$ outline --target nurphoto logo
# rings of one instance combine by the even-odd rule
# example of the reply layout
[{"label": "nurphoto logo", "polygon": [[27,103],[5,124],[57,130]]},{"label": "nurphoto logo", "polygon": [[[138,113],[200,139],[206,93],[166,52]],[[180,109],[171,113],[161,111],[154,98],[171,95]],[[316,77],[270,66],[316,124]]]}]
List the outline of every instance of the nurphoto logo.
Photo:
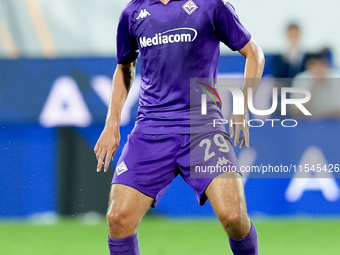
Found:
[{"label": "nurphoto logo", "polygon": [[[233,115],[244,115],[245,111],[245,100],[247,100],[249,111],[255,115],[262,116],[268,116],[274,113],[278,107],[278,87],[272,87],[272,104],[269,110],[259,110],[254,107],[253,96],[253,89],[249,86],[246,99],[242,91],[239,87],[233,85],[217,84],[214,87],[228,89],[231,93],[233,101]],[[280,91],[281,101],[281,116],[287,116],[287,109],[288,105],[294,105],[306,116],[313,116],[303,104],[308,103],[311,98],[311,94],[309,90],[302,88],[286,87],[282,87]],[[222,100],[216,90],[212,86],[198,81],[198,83],[205,86],[205,88],[197,87],[206,93],[201,94],[201,115],[207,115],[207,96],[211,97],[216,106],[217,102],[214,95],[217,97],[222,107]],[[281,125],[284,127],[296,127],[298,124],[297,120],[293,119],[286,119],[282,120],[276,119],[265,119],[265,121],[261,119],[252,119],[247,122],[250,127],[261,127],[267,122],[271,122],[273,128],[276,121],[281,121]],[[233,123],[226,119],[214,119],[213,123],[214,127],[217,125],[224,125],[229,123],[231,127],[235,124],[241,124],[246,125],[245,119],[242,123]],[[292,98],[291,94],[298,94],[303,97],[298,98]]]}]

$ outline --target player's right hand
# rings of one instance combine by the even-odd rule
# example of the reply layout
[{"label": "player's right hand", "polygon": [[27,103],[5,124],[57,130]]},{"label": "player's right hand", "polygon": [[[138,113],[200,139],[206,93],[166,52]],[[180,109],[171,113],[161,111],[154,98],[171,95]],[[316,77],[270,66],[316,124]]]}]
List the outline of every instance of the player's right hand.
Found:
[{"label": "player's right hand", "polygon": [[111,160],[113,160],[113,157],[119,145],[120,139],[119,127],[118,129],[106,127],[105,125],[105,127],[100,136],[94,148],[94,152],[95,152],[98,163],[97,166],[97,172],[101,171],[102,166],[104,166],[104,172],[107,172]]}]

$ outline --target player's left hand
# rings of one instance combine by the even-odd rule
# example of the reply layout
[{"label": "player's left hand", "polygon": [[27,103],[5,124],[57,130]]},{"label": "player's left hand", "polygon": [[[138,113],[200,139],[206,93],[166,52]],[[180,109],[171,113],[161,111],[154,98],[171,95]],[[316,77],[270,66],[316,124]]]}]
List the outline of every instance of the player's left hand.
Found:
[{"label": "player's left hand", "polygon": [[[248,126],[249,118],[249,110],[245,108],[245,114],[243,115],[234,115],[232,112],[229,122],[229,131],[231,138],[234,138],[234,144],[235,148],[237,146],[239,142],[241,142],[239,148],[243,149],[245,144],[248,149],[249,147],[249,140],[250,142],[249,135],[249,124]],[[241,131],[241,129],[243,133],[241,137]],[[238,124],[233,124],[235,123],[240,123]],[[233,123],[232,127],[231,123]],[[235,134],[235,139],[234,137]]]}]

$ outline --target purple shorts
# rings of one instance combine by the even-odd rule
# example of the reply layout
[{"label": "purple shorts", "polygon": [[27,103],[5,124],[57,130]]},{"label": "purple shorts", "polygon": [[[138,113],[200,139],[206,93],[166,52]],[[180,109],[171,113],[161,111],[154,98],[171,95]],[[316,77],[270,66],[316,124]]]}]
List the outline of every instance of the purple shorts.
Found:
[{"label": "purple shorts", "polygon": [[166,191],[175,177],[179,175],[183,178],[185,182],[191,186],[195,192],[200,205],[204,205],[207,199],[205,191],[212,180],[217,176],[226,171],[233,171],[240,172],[236,156],[232,145],[226,132],[213,132],[215,133],[193,134],[180,134],[158,135],[133,133],[128,136],[128,140],[124,147],[113,176],[112,184],[122,184],[133,188],[154,199],[153,208]]}]

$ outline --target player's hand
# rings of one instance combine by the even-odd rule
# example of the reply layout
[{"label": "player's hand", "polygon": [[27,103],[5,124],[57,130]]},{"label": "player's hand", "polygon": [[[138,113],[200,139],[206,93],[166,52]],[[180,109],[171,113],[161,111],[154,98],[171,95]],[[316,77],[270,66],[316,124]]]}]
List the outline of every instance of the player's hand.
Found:
[{"label": "player's hand", "polygon": [[113,160],[113,157],[119,145],[120,140],[120,136],[119,129],[111,128],[110,128],[106,126],[105,127],[98,140],[94,148],[94,152],[95,152],[98,163],[97,166],[97,172],[101,171],[102,166],[104,166],[104,172],[107,172],[111,160]]},{"label": "player's hand", "polygon": [[[240,146],[238,147],[242,149],[245,144],[248,149],[249,147],[249,124],[248,126],[249,118],[249,113],[248,109],[245,109],[245,114],[243,115],[237,115],[231,114],[231,116],[229,122],[229,131],[231,138],[234,138],[234,144],[235,148],[237,146],[239,142],[241,142]],[[241,129],[243,133],[241,137]],[[238,124],[233,124],[235,123],[240,123]],[[233,123],[232,127],[231,123]],[[235,139],[234,137],[235,134]]]}]

